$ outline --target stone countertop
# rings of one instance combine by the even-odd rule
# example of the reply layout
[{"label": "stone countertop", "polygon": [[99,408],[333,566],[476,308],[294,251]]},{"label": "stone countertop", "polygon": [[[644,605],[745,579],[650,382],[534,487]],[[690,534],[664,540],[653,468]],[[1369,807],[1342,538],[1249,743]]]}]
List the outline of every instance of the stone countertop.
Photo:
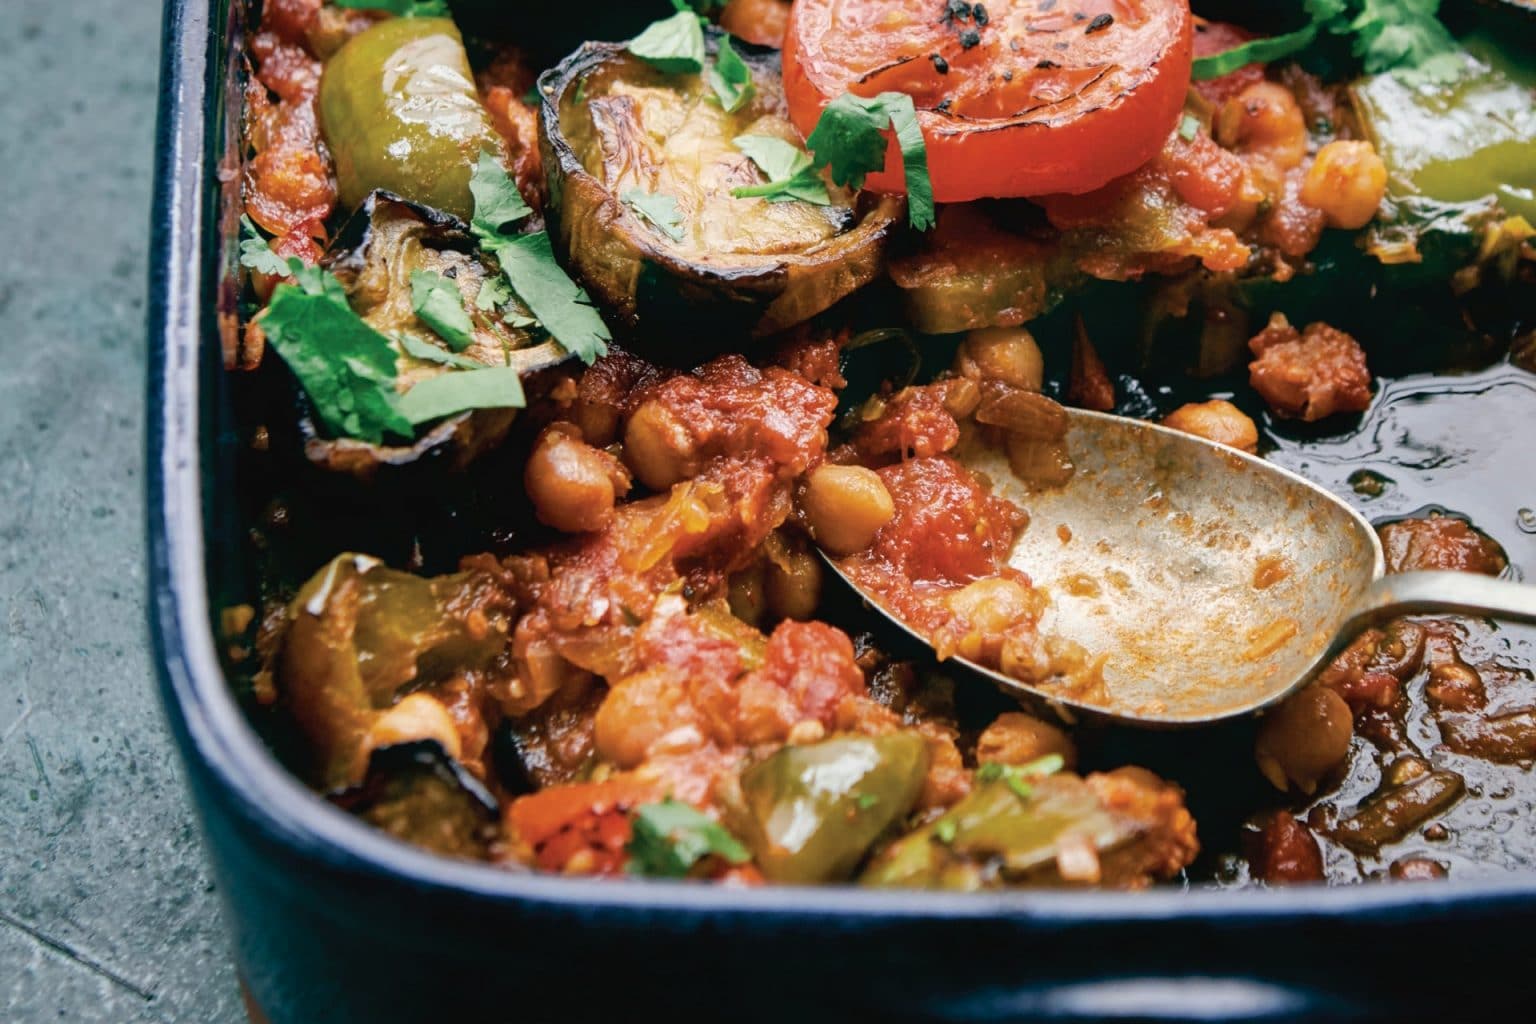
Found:
[{"label": "stone countertop", "polygon": [[162,5],[141,0],[9,0],[0,29],[0,165],[4,167],[7,242],[0,250],[0,1020],[15,1024],[38,1022],[234,1024],[244,1019],[219,910],[156,692],[146,624],[143,507],[146,254]]}]

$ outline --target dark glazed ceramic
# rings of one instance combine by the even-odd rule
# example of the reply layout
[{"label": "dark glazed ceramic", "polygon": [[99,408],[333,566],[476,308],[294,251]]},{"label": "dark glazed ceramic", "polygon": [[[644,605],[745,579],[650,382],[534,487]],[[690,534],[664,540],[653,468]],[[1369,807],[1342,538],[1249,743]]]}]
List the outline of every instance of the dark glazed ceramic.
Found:
[{"label": "dark glazed ceramic", "polygon": [[218,595],[238,593],[228,484],[230,435],[219,348],[220,295],[230,248],[221,181],[231,182],[229,71],[237,24],[221,0],[167,0],[149,320],[149,581],[163,697],[226,906],[235,958],[255,1001],[273,1024],[642,1019],[691,1010],[714,1019],[839,1020],[1323,1019],[1348,1018],[1479,1020],[1510,1005],[1530,1006],[1530,934],[1536,922],[1536,877],[1491,884],[1117,894],[1028,892],[974,896],[794,888],[736,891],[678,883],[594,882],[513,873],[433,857],[386,838],[321,801],[284,770],[250,728],[223,677],[210,625]]}]

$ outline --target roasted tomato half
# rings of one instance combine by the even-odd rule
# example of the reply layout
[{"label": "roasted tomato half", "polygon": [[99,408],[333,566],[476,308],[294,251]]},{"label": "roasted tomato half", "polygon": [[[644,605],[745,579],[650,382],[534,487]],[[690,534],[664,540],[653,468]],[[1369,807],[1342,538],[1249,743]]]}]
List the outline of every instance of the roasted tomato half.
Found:
[{"label": "roasted tomato half", "polygon": [[[824,107],[845,91],[868,97],[892,90],[913,96],[925,139],[935,198],[941,202],[1091,191],[1145,163],[1159,151],[1179,117],[1189,82],[1192,53],[1192,21],[1187,0],[1060,0],[1054,3],[998,1],[977,4],[940,0],[799,0],[793,5],[783,56],[785,90],[794,124],[809,135]],[[893,138],[884,171],[868,177],[868,188],[891,192],[904,191],[901,157]]]}]

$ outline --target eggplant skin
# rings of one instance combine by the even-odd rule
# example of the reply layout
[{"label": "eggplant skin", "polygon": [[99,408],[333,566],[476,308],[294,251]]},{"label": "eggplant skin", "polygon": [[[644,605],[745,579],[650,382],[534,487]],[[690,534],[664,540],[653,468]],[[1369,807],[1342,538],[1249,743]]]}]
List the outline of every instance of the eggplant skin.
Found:
[{"label": "eggplant skin", "polygon": [[[714,351],[738,344],[742,335],[761,337],[777,334],[823,311],[883,274],[885,250],[905,219],[905,197],[861,193],[855,198],[853,227],[800,252],[764,254],[759,260],[733,253],[728,265],[709,265],[687,259],[636,216],[605,182],[587,170],[561,126],[561,99],[588,75],[608,62],[629,59],[622,44],[588,43],[540,77],[540,141],[550,192],[549,225],[557,253],[618,327],[648,356],[667,362],[693,364]],[[778,51],[734,42],[759,83],[778,80]],[[712,55],[718,45],[719,33],[710,30],[706,40]],[[687,338],[686,349],[678,350],[675,338]]]}]

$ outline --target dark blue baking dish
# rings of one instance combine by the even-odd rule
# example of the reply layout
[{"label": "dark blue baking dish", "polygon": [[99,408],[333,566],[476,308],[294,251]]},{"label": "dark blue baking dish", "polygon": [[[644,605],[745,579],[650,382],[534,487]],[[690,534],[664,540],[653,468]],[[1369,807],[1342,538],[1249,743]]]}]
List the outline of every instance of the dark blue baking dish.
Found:
[{"label": "dark blue baking dish", "polygon": [[163,698],[226,907],[235,959],[254,1005],[274,1024],[533,1020],[696,1011],[739,1018],[985,1020],[1181,1019],[1262,1020],[1360,1018],[1469,1020],[1530,999],[1529,937],[1536,920],[1536,877],[1484,884],[1122,894],[1026,892],[975,896],[794,887],[739,891],[683,883],[583,881],[516,873],[431,856],[386,837],[320,800],[282,767],[248,723],[226,681],[215,648],[211,611],[236,586],[229,416],[220,352],[220,325],[228,321],[234,103],[230,88],[237,25],[226,0],[167,0],[151,260],[148,513],[151,607]]}]

